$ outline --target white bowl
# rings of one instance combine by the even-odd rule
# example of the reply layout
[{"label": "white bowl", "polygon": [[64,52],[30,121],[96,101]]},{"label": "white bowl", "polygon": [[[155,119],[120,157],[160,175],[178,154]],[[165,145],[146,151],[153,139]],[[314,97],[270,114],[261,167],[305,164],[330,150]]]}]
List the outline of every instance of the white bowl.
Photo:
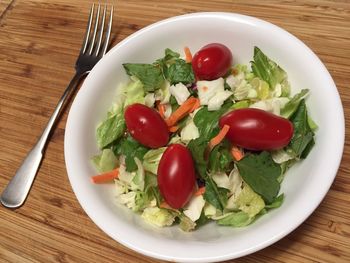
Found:
[{"label": "white bowl", "polygon": [[[328,71],[319,59],[308,47],[295,37],[277,26],[255,18],[231,13],[195,13],[164,20],[149,26],[135,33],[118,44],[96,65],[87,78],[76,97],[69,113],[65,136],[65,157],[68,174],[72,187],[81,205],[88,215],[101,229],[115,240],[140,253],[160,259],[185,262],[206,262],[226,260],[247,255],[274,243],[295,229],[314,211],[326,194],[335,178],[342,154],[344,142],[344,119],[342,106],[337,89]],[[115,203],[112,185],[92,185],[89,178],[96,172],[90,162],[90,158],[98,152],[95,137],[96,126],[105,116],[113,101],[118,83],[126,81],[128,78],[122,66],[125,62],[151,62],[163,56],[164,48],[169,48],[181,52],[184,46],[188,46],[194,52],[204,45],[213,42],[223,43],[231,49],[234,57],[234,63],[249,63],[253,56],[253,47],[257,46],[286,70],[292,85],[292,94],[303,88],[308,88],[312,91],[307,101],[310,114],[319,126],[316,136],[316,145],[306,160],[302,161],[287,172],[281,191],[285,193],[285,201],[281,208],[272,211],[262,217],[253,224],[244,228],[221,227],[212,222],[191,233],[182,232],[177,226],[160,229],[146,224],[139,216],[126,208]]]}]

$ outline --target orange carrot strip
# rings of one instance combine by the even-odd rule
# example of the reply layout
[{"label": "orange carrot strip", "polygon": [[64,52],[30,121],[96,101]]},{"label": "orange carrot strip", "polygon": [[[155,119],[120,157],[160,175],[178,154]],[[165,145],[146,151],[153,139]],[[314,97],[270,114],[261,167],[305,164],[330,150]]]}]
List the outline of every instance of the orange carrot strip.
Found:
[{"label": "orange carrot strip", "polygon": [[174,209],[171,207],[170,206],[166,201],[164,201],[160,203],[159,207],[161,208],[170,209]]},{"label": "orange carrot strip", "polygon": [[184,46],[185,59],[187,63],[191,63],[192,61],[192,55],[190,49],[186,46],[185,48]]},{"label": "orange carrot strip", "polygon": [[195,196],[199,196],[204,194],[206,189],[205,190],[205,186],[201,186],[203,187],[198,188],[196,192],[194,194]]},{"label": "orange carrot strip", "polygon": [[173,133],[175,132],[180,128],[176,125],[174,126],[169,127],[169,131]]},{"label": "orange carrot strip", "polygon": [[164,120],[165,117],[165,105],[160,103],[161,102],[157,102],[156,105],[157,105],[157,109],[159,113]]},{"label": "orange carrot strip", "polygon": [[215,137],[210,140],[209,144],[209,148],[212,149],[217,145],[224,139],[230,128],[230,126],[225,124],[218,134]]},{"label": "orange carrot strip", "polygon": [[235,146],[232,146],[231,150],[231,154],[236,161],[237,161],[241,160],[244,156],[244,154],[243,150],[242,150],[239,148]]},{"label": "orange carrot strip", "polygon": [[215,137],[211,139],[209,143],[208,144],[207,148],[205,149],[204,156],[205,160],[208,160],[210,152],[211,152],[213,148],[217,145],[224,139],[226,135],[229,130],[230,127],[228,125],[224,125],[223,127]]},{"label": "orange carrot strip", "polygon": [[105,183],[112,181],[114,179],[118,178],[119,174],[119,168],[117,168],[115,169],[110,171],[97,175],[91,177],[91,181],[96,184]]},{"label": "orange carrot strip", "polygon": [[200,101],[198,98],[193,106],[193,109],[192,107],[191,112],[195,111],[196,109],[200,108],[201,104],[200,105]]},{"label": "orange carrot strip", "polygon": [[180,120],[192,111],[193,107],[196,103],[198,99],[193,97],[190,97],[176,110],[172,113],[168,119],[166,119],[166,122],[169,127],[173,126]]}]

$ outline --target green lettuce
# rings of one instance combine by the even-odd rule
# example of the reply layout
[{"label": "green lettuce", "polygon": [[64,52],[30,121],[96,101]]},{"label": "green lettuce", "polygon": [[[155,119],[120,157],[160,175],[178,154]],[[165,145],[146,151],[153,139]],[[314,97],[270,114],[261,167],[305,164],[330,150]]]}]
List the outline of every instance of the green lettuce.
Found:
[{"label": "green lettuce", "polygon": [[254,59],[251,63],[251,67],[254,75],[267,82],[271,90],[274,90],[277,84],[281,85],[282,92],[282,96],[288,96],[290,91],[290,85],[289,85],[286,72],[278,65],[273,61],[266,56],[258,47],[254,47]]}]

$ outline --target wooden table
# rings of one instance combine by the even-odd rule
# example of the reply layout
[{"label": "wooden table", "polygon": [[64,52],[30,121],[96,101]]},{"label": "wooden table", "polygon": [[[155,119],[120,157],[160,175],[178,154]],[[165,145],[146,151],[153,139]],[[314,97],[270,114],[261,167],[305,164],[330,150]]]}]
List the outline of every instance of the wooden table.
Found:
[{"label": "wooden table", "polygon": [[[91,3],[84,1],[57,0],[53,1],[1,0],[0,5],[0,191],[2,191],[41,132],[74,71],[73,66],[80,47],[89,9]],[[16,210],[0,208],[0,262],[161,262],[143,256],[128,249],[111,239],[98,228],[83,211],[73,193],[66,174],[63,151],[64,134],[67,115],[67,110],[61,118],[48,145],[45,158],[38,173],[30,195],[24,206]],[[203,1],[190,0],[142,1],[119,0],[115,2],[117,11],[115,15],[113,44],[117,43],[140,28],[167,17],[198,11],[217,11],[236,12],[261,18],[282,27],[304,41],[323,61],[334,79],[342,99],[347,123],[346,127],[349,132],[350,109],[350,0],[288,1],[231,1],[227,0]],[[343,158],[335,181],[325,199],[313,214],[296,230],[275,244],[258,252],[230,262],[350,262],[350,151],[349,134],[347,134]]]}]

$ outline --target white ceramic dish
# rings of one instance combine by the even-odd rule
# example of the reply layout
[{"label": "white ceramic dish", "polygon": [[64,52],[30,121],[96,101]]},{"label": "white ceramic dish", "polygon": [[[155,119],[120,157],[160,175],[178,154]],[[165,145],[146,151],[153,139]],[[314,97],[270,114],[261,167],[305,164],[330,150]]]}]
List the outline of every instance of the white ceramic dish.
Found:
[{"label": "white ceramic dish", "polygon": [[[341,159],[344,141],[344,119],[342,105],[335,85],[326,68],[314,53],[304,44],[292,35],[277,26],[255,18],[229,13],[197,13],[171,18],[151,25],[135,33],[114,47],[95,67],[85,81],[75,99],[70,111],[67,123],[65,137],[65,157],[68,174],[72,187],[81,205],[88,215],[101,229],[115,240],[140,253],[153,257],[167,260],[185,262],[210,262],[231,259],[252,253],[277,241],[295,229],[314,211],[326,194],[334,179]],[[156,59],[162,57],[166,47],[179,51],[185,46],[189,46],[193,52],[211,42],[223,43],[231,49],[235,63],[249,63],[253,56],[253,48],[256,44],[260,48],[287,71],[294,93],[303,88],[308,88],[312,91],[307,103],[311,115],[320,127],[316,136],[316,145],[307,159],[293,167],[287,174],[281,189],[285,194],[285,202],[279,209],[273,210],[253,224],[244,228],[219,227],[215,223],[206,225],[191,233],[184,233],[177,227],[159,229],[144,223],[140,216],[114,202],[113,185],[92,185],[89,177],[96,173],[90,162],[90,158],[98,152],[95,140],[95,129],[112,104],[117,84],[128,79],[122,67],[122,63],[131,62],[152,62]],[[327,162],[323,157],[327,151]]]}]

